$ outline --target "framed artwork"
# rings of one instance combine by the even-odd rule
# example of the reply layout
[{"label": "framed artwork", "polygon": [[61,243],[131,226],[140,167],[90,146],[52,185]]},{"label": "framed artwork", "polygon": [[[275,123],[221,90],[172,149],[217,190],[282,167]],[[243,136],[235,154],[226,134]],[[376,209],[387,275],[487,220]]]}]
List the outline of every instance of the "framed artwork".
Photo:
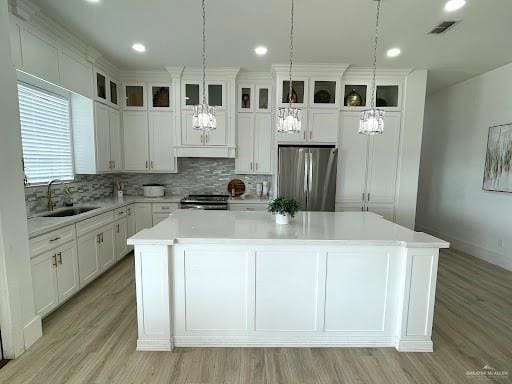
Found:
[{"label": "framed artwork", "polygon": [[506,192],[512,193],[512,124],[503,124],[505,125],[494,126],[489,128],[483,184],[483,189],[487,191]]}]

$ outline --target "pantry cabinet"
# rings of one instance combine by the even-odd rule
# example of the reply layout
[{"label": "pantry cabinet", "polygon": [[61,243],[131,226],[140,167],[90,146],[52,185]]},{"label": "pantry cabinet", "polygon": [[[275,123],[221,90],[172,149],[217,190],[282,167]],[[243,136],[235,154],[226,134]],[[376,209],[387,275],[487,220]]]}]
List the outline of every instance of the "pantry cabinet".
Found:
[{"label": "pantry cabinet", "polygon": [[345,111],[342,115],[338,173],[337,202],[341,210],[355,210],[372,211],[382,215],[387,218],[393,219],[396,190],[401,116],[400,112],[388,112],[385,116],[385,129],[383,134],[374,136],[358,135],[358,129],[360,116],[359,112]]},{"label": "pantry cabinet", "polygon": [[32,280],[36,313],[41,316],[45,315],[72,296],[79,288],[77,253],[76,242],[72,241],[42,254],[31,259]]}]

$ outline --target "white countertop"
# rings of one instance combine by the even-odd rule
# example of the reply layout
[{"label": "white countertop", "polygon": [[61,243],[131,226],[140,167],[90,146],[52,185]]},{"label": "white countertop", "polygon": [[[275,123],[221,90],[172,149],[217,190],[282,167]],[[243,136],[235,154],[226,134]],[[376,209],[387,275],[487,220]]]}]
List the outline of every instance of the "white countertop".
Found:
[{"label": "white countertop", "polygon": [[[96,200],[74,206],[69,208],[90,207],[99,207],[97,209],[74,216],[64,217],[46,217],[36,216],[28,218],[28,227],[29,239],[78,222],[93,216],[134,203],[179,203],[183,196],[170,195],[156,198],[152,198],[141,196],[125,196],[121,202],[117,197]],[[62,207],[55,210],[63,209],[66,207]]]},{"label": "white countertop", "polygon": [[141,231],[128,240],[130,245],[147,244],[158,244],[171,245],[175,243],[192,244],[248,244],[275,245],[281,243],[292,244],[394,246],[403,246],[411,248],[447,248],[449,244],[430,235],[413,231],[388,221],[373,213],[353,212],[299,212],[289,225],[276,225],[274,216],[266,212],[177,210],[167,219],[152,228]]}]

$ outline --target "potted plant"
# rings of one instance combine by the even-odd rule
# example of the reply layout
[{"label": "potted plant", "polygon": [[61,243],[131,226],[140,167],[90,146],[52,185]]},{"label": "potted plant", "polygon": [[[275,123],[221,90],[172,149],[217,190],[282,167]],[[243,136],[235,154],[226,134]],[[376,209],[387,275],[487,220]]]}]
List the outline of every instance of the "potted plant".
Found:
[{"label": "potted plant", "polygon": [[293,218],[300,209],[301,208],[300,204],[296,200],[283,197],[279,197],[269,202],[267,210],[272,214],[276,215],[276,224],[289,224],[290,218]]}]

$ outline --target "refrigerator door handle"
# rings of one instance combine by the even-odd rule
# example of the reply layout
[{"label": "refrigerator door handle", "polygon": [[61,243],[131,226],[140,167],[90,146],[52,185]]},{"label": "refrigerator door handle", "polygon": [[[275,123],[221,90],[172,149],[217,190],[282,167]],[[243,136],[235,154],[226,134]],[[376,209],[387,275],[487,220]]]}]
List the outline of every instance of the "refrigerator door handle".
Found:
[{"label": "refrigerator door handle", "polygon": [[304,155],[304,192],[306,200],[306,207],[302,207],[305,209],[307,209],[308,188],[308,152],[305,152]]},{"label": "refrigerator door handle", "polygon": [[308,190],[308,194],[312,192],[313,182],[313,152],[309,152],[309,162],[308,181],[309,186]]}]

